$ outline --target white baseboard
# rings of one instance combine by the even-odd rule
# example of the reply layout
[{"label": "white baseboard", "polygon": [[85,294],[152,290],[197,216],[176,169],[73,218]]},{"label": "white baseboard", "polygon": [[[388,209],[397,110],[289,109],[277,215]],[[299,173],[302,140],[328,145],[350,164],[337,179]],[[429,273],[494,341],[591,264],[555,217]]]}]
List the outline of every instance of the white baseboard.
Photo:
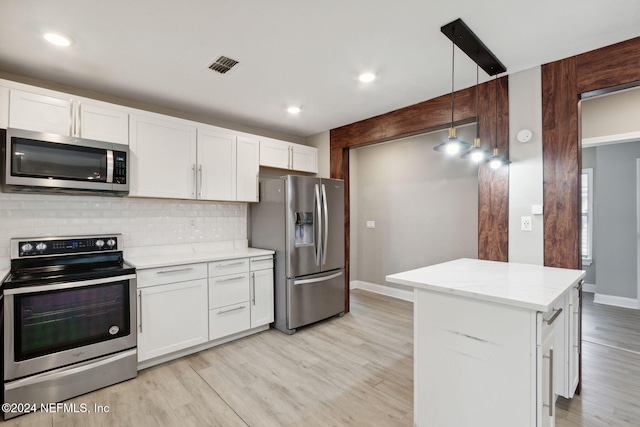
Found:
[{"label": "white baseboard", "polygon": [[350,289],[361,289],[391,297],[407,301],[413,302],[413,291],[410,291],[393,287],[367,282],[366,281],[352,280],[350,283]]},{"label": "white baseboard", "polygon": [[625,308],[640,309],[640,305],[637,299],[595,293],[594,298],[594,303],[602,304],[620,307]]},{"label": "white baseboard", "polygon": [[593,293],[595,294],[596,292],[596,286],[597,285],[593,284],[584,283],[582,288],[584,292]]}]

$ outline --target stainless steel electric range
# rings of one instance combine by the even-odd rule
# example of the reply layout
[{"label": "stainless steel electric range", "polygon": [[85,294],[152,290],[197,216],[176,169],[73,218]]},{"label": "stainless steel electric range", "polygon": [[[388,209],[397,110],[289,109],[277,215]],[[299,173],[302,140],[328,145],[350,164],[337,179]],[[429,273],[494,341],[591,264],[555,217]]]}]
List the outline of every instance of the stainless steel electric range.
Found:
[{"label": "stainless steel electric range", "polygon": [[97,236],[79,236],[15,239],[11,240],[11,271],[2,284],[2,328],[4,347],[2,354],[3,404],[4,419],[11,418],[44,404],[56,403],[137,376],[136,293],[136,270],[124,262],[122,251],[122,235],[114,234]]}]

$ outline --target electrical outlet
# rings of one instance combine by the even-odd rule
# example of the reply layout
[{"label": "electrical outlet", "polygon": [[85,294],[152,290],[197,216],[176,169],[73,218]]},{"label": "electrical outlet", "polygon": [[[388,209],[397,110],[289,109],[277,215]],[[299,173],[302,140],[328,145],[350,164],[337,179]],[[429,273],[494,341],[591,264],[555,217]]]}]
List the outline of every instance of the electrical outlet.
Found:
[{"label": "electrical outlet", "polygon": [[366,227],[370,229],[375,229],[375,221],[366,221]]},{"label": "electrical outlet", "polygon": [[532,218],[529,216],[522,216],[521,219],[521,230],[524,231],[532,231]]}]

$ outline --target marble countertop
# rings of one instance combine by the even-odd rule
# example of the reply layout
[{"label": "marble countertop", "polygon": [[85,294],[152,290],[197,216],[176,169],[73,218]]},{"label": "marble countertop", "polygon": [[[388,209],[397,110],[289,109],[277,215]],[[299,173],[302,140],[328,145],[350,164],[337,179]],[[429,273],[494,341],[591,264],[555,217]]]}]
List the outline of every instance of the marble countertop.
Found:
[{"label": "marble countertop", "polygon": [[246,247],[214,247],[187,245],[168,245],[160,248],[156,248],[151,252],[146,252],[137,248],[139,250],[124,250],[124,257],[127,263],[139,269],[145,269],[178,265],[251,257],[270,255],[276,253],[272,250],[261,249]]},{"label": "marble countertop", "polygon": [[456,260],[386,276],[387,281],[426,290],[448,293],[545,312],[551,309],[553,305],[570,287],[578,283],[585,275],[585,271],[546,267],[535,265],[467,259]]}]

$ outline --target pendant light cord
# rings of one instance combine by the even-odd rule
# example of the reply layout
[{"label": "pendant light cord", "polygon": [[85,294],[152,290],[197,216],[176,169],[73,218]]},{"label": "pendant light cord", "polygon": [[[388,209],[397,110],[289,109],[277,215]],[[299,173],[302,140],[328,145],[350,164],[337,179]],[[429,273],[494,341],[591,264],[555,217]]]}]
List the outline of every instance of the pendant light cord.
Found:
[{"label": "pendant light cord", "polygon": [[496,74],[495,78],[495,82],[494,87],[495,85],[495,148],[498,148],[498,91],[497,84],[498,74]]},{"label": "pendant light cord", "polygon": [[476,112],[476,131],[477,129],[476,136],[478,138],[480,138],[479,125],[479,116],[478,112],[479,100],[479,66],[477,60],[476,62],[477,66],[476,73],[476,106],[475,104]]},{"label": "pendant light cord", "polygon": [[451,128],[453,128],[454,118],[454,81],[455,59],[455,45],[452,41],[452,68],[451,89]]}]

